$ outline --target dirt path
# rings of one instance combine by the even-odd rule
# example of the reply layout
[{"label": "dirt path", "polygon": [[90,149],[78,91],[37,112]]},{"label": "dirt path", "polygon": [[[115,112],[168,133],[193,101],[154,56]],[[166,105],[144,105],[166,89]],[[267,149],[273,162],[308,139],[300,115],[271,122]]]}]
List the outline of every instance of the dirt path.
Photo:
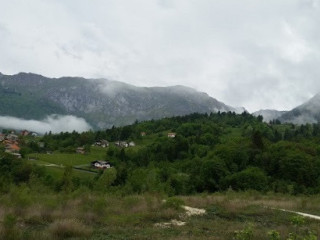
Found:
[{"label": "dirt path", "polygon": [[283,209],[273,209],[275,210],[279,210],[285,212],[293,213],[296,214],[309,218],[317,220],[320,220],[320,216],[309,214],[301,212],[294,211]]}]

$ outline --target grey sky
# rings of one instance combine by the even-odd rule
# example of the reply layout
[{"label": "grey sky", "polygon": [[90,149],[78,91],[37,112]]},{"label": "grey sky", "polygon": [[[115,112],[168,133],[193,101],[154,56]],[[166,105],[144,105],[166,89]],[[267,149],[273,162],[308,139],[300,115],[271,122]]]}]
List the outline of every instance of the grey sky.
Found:
[{"label": "grey sky", "polygon": [[320,0],[270,0],[266,1],[252,0],[67,0],[0,0],[0,71],[6,74],[14,74],[22,71],[38,73],[49,77],[72,76],[81,76],[90,78],[103,77],[121,81],[141,86],[151,86],[186,85],[205,92],[221,101],[233,106],[243,106],[252,111],[262,108],[289,109],[303,102],[320,91],[320,29],[318,25],[320,21]]}]

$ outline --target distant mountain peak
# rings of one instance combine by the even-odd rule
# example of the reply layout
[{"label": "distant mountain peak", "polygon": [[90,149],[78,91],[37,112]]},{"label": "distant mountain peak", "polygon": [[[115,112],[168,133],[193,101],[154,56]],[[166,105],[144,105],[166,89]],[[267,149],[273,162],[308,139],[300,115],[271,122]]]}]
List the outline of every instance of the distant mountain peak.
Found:
[{"label": "distant mountain peak", "polygon": [[77,77],[48,78],[37,74],[24,72],[14,75],[1,75],[0,96],[0,115],[12,116],[27,119],[42,119],[50,114],[72,115],[86,119],[90,124],[96,128],[106,128],[115,125],[117,126],[130,124],[137,120],[142,120],[157,119],[165,117],[184,115],[196,112],[201,113],[206,113],[221,111],[238,111],[237,109],[227,105],[211,97],[207,94],[196,90],[192,88],[180,85],[168,87],[139,87],[121,82],[104,79],[88,79]]},{"label": "distant mountain peak", "polygon": [[283,122],[288,122],[296,124],[315,123],[319,122],[320,120],[320,93],[314,95],[311,99],[284,114],[278,119]]}]

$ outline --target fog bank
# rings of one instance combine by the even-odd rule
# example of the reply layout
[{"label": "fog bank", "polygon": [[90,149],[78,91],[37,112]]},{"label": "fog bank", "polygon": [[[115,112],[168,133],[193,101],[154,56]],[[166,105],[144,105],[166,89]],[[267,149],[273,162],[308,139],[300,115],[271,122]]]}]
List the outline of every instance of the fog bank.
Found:
[{"label": "fog bank", "polygon": [[48,116],[42,120],[27,120],[19,118],[7,116],[0,116],[0,128],[9,129],[17,129],[22,130],[24,129],[42,134],[51,131],[52,133],[67,132],[71,132],[74,130],[78,132],[88,131],[91,127],[86,121],[85,119],[76,117],[71,115],[58,115],[54,114]]}]

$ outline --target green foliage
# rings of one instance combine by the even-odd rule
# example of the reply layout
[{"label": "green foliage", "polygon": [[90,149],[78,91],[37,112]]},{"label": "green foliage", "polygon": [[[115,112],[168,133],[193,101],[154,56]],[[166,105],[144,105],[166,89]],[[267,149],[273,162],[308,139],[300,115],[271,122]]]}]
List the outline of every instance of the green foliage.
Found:
[{"label": "green foliage", "polygon": [[225,162],[219,158],[215,157],[215,158],[202,161],[199,174],[201,180],[201,184],[203,188],[203,190],[206,190],[212,192],[216,191],[221,190],[221,183],[223,180],[229,173],[228,169]]},{"label": "green foliage", "polygon": [[272,230],[268,232],[268,234],[269,240],[280,240],[281,238],[279,232],[275,231],[276,230]]},{"label": "green foliage", "polygon": [[225,181],[225,185],[226,187],[230,186],[235,190],[247,190],[251,189],[255,190],[262,191],[266,190],[268,186],[268,180],[266,174],[259,168],[254,167],[250,167],[240,172],[236,173],[226,177]]},{"label": "green foliage", "polygon": [[[126,126],[112,128],[95,132],[90,131],[81,133],[76,132],[55,134],[49,133],[40,138],[21,138],[21,152],[23,156],[37,159],[36,164],[46,167],[46,171],[40,178],[47,186],[56,186],[55,190],[63,190],[63,186],[68,186],[69,192],[84,185],[90,188],[94,188],[100,176],[95,169],[90,168],[89,163],[96,160],[105,160],[111,163],[117,173],[111,185],[124,193],[160,192],[169,195],[183,195],[201,192],[209,192],[222,191],[231,188],[238,191],[251,189],[261,191],[272,191],[284,193],[297,194],[303,193],[314,194],[320,193],[320,149],[319,145],[320,131],[319,124],[297,126],[290,124],[281,124],[275,121],[268,125],[262,122],[260,117],[254,117],[247,113],[239,115],[232,113],[217,113],[208,114],[191,114],[186,116],[139,122]],[[23,160],[7,160],[11,157],[0,158],[0,191],[8,191],[10,183],[19,184],[28,181],[31,174],[35,173],[35,167]],[[122,148],[117,146],[113,143],[120,140],[136,142],[136,147]],[[111,141],[109,148],[104,148],[92,146],[95,142],[103,139]],[[67,180],[63,173],[63,167],[68,165],[76,168]],[[76,147],[85,147],[86,154],[75,154]],[[176,138],[167,137],[167,132],[176,132]],[[141,132],[146,132],[147,136],[141,137]],[[102,184],[100,189],[107,189],[106,185]],[[40,147],[39,142],[44,143],[44,147]],[[56,164],[47,167],[48,163]],[[95,181],[89,180],[96,176]]]},{"label": "green foliage", "polygon": [[110,168],[105,170],[104,171],[102,175],[101,175],[96,183],[96,185],[97,189],[106,190],[113,184],[117,177],[117,170],[114,168]]},{"label": "green foliage", "polygon": [[253,239],[253,232],[252,227],[253,226],[250,225],[246,226],[243,230],[237,231],[235,233],[235,238],[233,239],[238,240],[249,240]]},{"label": "green foliage", "polygon": [[61,182],[61,189],[66,192],[70,192],[71,191],[73,187],[72,178],[72,170],[73,172],[72,166],[66,166],[64,172]]},{"label": "green foliage", "polygon": [[294,226],[299,227],[301,227],[305,222],[305,218],[301,216],[297,215],[295,217],[294,215],[291,219],[291,222]]},{"label": "green foliage", "polygon": [[181,209],[184,204],[185,204],[183,200],[176,197],[171,197],[167,199],[165,200],[167,201],[165,201],[163,206],[166,208],[170,208],[178,210]]}]

